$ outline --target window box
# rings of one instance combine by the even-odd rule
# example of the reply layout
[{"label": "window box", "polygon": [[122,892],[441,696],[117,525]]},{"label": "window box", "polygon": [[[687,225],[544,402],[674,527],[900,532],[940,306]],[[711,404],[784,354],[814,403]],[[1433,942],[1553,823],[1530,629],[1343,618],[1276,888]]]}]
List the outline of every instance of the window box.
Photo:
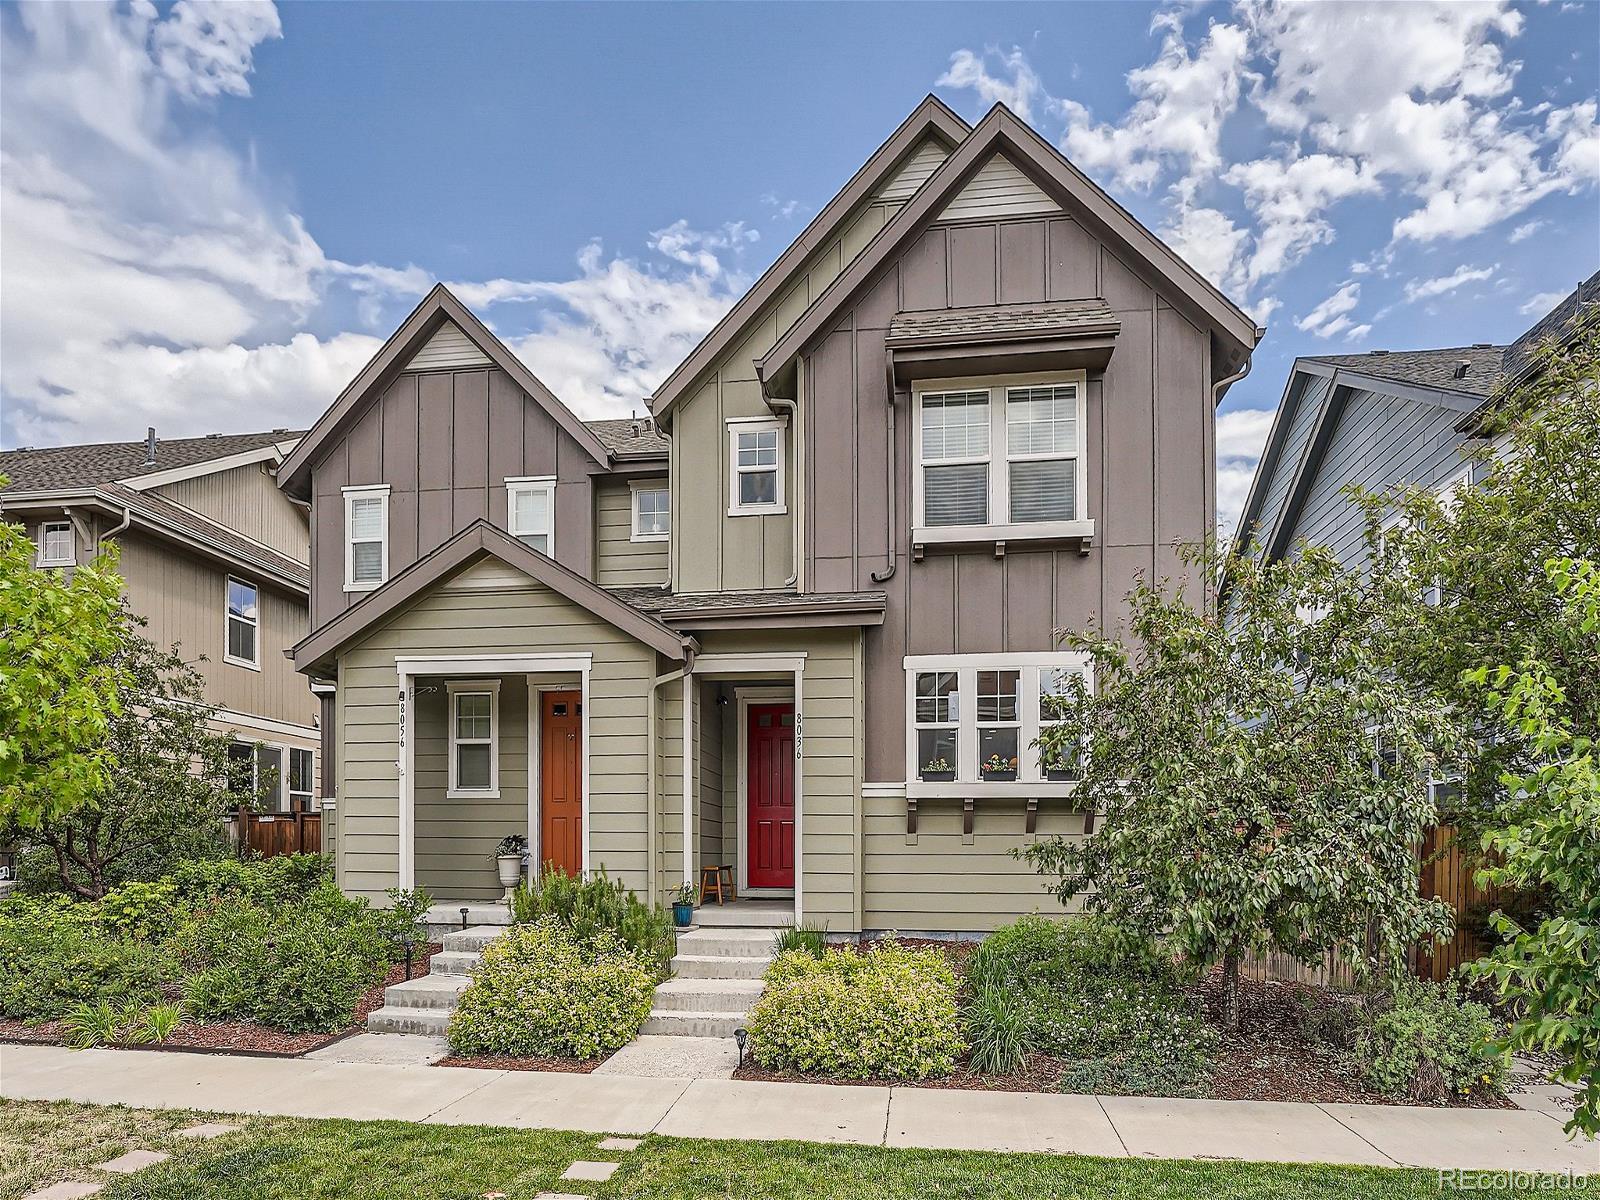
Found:
[{"label": "window box", "polygon": [[955,770],[947,765],[942,767],[935,767],[930,765],[923,768],[919,774],[919,779],[924,782],[953,782],[957,776]]},{"label": "window box", "polygon": [[1079,778],[1079,773],[1075,768],[1053,766],[1045,768],[1045,777],[1048,782],[1076,782]]},{"label": "window box", "polygon": [[1018,770],[1016,760],[1001,762],[990,760],[981,765],[980,772],[982,780],[986,782],[1011,782],[1016,780],[1018,776]]}]

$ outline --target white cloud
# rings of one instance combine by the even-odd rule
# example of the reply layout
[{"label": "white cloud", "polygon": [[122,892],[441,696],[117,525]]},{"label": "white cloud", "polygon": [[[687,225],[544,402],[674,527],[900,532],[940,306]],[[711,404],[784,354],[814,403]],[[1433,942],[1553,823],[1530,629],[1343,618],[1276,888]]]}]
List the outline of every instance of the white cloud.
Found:
[{"label": "white cloud", "polygon": [[[1023,120],[1031,123],[1034,116],[1034,103],[1045,93],[1042,84],[1020,48],[1014,47],[1007,53],[990,46],[983,54],[962,48],[952,54],[949,67],[936,81],[936,86],[972,89],[986,108],[1002,102]],[[988,68],[990,60],[997,62],[1000,74],[991,74]]]},{"label": "white cloud", "polygon": [[1511,233],[1508,239],[1510,243],[1515,244],[1527,239],[1534,234],[1548,222],[1540,219],[1535,219],[1517,226]]},{"label": "white cloud", "polygon": [[1372,331],[1372,326],[1369,322],[1352,326],[1345,331],[1345,341],[1352,342],[1358,341],[1366,337]]},{"label": "white cloud", "polygon": [[242,96],[249,95],[248,77],[253,67],[254,48],[261,42],[283,36],[278,14],[270,0],[178,0],[168,18],[153,26],[151,41],[157,65],[179,95],[189,98],[214,97],[223,94]]},{"label": "white cloud", "polygon": [[1216,421],[1217,491],[1217,522],[1219,531],[1226,535],[1235,529],[1275,414],[1273,410],[1238,409],[1219,414]]},{"label": "white cloud", "polygon": [[1161,236],[1185,260],[1220,289],[1227,291],[1238,286],[1241,281],[1241,256],[1248,238],[1248,231],[1238,228],[1227,215],[1215,209],[1200,207],[1185,207],[1176,223],[1161,229]]},{"label": "white cloud", "polygon": [[1404,297],[1407,303],[1438,296],[1455,290],[1467,284],[1491,278],[1497,267],[1476,268],[1464,265],[1449,275],[1422,280],[1412,280],[1407,282],[1404,288]]},{"label": "white cloud", "polygon": [[1320,154],[1282,159],[1264,158],[1230,167],[1222,179],[1243,190],[1246,203],[1258,222],[1254,247],[1243,276],[1249,286],[1277,275],[1298,262],[1313,245],[1333,241],[1333,227],[1321,214],[1336,201],[1355,195],[1382,191],[1378,179],[1355,159]]},{"label": "white cloud", "polygon": [[1320,338],[1328,338],[1355,326],[1348,314],[1358,306],[1361,286],[1359,282],[1348,282],[1316,306],[1307,314],[1295,322],[1296,328]]},{"label": "white cloud", "polygon": [[717,230],[705,231],[690,228],[686,220],[680,219],[667,227],[651,232],[648,244],[654,250],[713,279],[722,273],[723,267],[720,256],[730,251],[738,252],[759,240],[759,232],[746,227],[743,222],[729,222]]},{"label": "white cloud", "polygon": [[1524,315],[1541,317],[1552,310],[1556,305],[1566,298],[1568,293],[1563,291],[1554,291],[1534,294],[1520,307],[1519,312]]}]

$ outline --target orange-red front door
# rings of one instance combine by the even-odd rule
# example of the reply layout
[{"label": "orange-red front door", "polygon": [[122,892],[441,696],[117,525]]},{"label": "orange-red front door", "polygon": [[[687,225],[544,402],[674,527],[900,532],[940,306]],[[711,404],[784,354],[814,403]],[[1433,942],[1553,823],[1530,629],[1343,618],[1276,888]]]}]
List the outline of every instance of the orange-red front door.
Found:
[{"label": "orange-red front door", "polygon": [[794,884],[795,819],[794,778],[795,757],[794,728],[793,704],[751,704],[748,709],[747,754],[747,813],[748,886],[755,888],[792,888]]},{"label": "orange-red front door", "polygon": [[582,742],[581,693],[571,692],[542,692],[540,720],[540,813],[540,856],[543,863],[551,864],[570,875],[578,875],[582,868]]}]

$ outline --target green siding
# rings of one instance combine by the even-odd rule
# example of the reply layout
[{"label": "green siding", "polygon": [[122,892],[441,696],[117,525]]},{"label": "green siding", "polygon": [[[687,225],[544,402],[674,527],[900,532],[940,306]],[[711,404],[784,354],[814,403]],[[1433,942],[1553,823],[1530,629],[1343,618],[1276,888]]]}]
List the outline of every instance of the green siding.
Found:
[{"label": "green siding", "polygon": [[[606,587],[659,585],[665,583],[668,573],[669,541],[632,541],[632,487],[627,480],[607,480],[597,485],[595,522],[596,552],[596,582]],[[665,487],[668,481],[662,477],[651,481]]]}]

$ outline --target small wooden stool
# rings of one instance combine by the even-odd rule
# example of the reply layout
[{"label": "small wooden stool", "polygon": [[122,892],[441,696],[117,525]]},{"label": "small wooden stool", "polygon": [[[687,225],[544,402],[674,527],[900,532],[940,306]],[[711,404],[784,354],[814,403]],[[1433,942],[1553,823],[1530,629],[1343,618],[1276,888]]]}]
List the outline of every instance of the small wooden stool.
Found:
[{"label": "small wooden stool", "polygon": [[[700,889],[702,905],[713,892],[719,905],[725,904],[725,900],[735,900],[734,887],[731,864],[702,865]],[[726,878],[725,884],[723,878],[725,874]]]}]

